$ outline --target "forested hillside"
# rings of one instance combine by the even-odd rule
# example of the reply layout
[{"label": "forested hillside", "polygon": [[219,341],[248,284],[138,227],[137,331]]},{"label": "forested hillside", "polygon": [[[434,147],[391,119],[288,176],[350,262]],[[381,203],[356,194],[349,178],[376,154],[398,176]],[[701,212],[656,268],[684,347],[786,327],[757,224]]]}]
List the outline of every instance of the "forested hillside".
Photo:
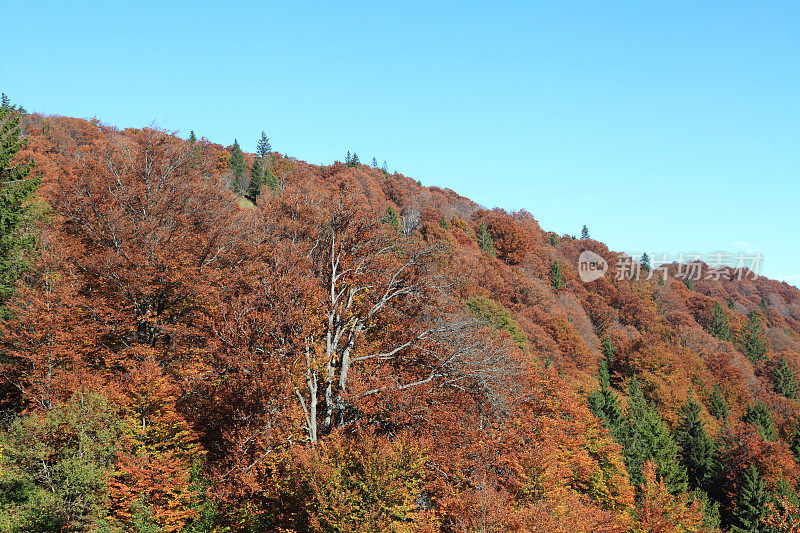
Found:
[{"label": "forested hillside", "polygon": [[[158,129],[119,129],[96,121],[23,113],[4,100],[0,118],[0,423],[0,531],[160,532],[255,531],[796,531],[799,526],[800,407],[796,377],[800,367],[800,292],[792,286],[728,269],[715,276],[702,263],[700,280],[679,279],[686,266],[640,263],[638,280],[614,275],[620,256],[584,233],[581,238],[547,232],[528,211],[488,210],[450,190],[431,187],[348,153],[344,161],[318,167],[276,152],[264,134],[254,155],[191,135],[188,141]],[[606,276],[586,284],[578,277],[578,256],[589,249],[612,265]]]}]

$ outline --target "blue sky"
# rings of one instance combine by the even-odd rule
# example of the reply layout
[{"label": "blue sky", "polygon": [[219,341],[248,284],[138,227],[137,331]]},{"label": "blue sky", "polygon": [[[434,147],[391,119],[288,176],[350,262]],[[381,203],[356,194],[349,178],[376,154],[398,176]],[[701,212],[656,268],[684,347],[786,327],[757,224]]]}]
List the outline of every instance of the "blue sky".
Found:
[{"label": "blue sky", "polygon": [[347,150],[356,151],[364,162],[377,159],[427,185],[448,187],[486,206],[530,210],[546,230],[575,234],[587,223],[593,236],[618,251],[664,253],[762,252],[763,274],[800,285],[799,211],[800,175],[800,1],[731,2],[318,2],[41,2],[5,0],[3,12],[15,15],[0,36],[0,90],[31,111],[92,118],[122,127],[155,124],[187,135],[190,129],[224,145],[236,139],[252,152],[261,130],[266,130],[275,149],[314,163],[342,160]]}]

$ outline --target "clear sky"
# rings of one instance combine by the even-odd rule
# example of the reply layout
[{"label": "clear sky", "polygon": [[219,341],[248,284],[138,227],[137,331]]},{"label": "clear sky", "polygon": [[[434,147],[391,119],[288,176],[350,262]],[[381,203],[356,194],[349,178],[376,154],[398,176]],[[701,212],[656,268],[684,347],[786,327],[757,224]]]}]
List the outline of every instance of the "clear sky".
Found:
[{"label": "clear sky", "polygon": [[237,137],[244,148],[253,152],[261,130],[266,130],[275,149],[314,163],[342,160],[349,149],[368,162],[374,157],[425,184],[448,187],[488,207],[530,210],[546,230],[577,235],[585,223],[593,236],[618,251],[678,254],[761,251],[763,274],[800,285],[800,209],[800,1],[530,2],[169,2],[45,2],[4,0],[2,11],[8,17],[0,33],[0,89],[30,111],[97,118],[120,127],[155,124],[187,135],[190,129],[226,146]]}]

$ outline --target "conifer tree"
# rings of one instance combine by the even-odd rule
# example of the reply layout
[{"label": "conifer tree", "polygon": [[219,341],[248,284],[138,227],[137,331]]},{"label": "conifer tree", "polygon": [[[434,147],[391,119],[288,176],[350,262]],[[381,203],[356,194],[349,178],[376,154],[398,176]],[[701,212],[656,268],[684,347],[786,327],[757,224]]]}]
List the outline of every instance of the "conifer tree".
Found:
[{"label": "conifer tree", "polygon": [[583,225],[581,232],[581,239],[586,239],[590,238],[589,233],[589,231],[586,225]]},{"label": "conifer tree", "polygon": [[376,169],[378,168],[378,162],[376,158],[374,157],[373,156],[372,163],[372,167]]},{"label": "conifer tree", "polygon": [[736,309],[736,305],[734,300],[733,298],[729,298],[727,304],[728,308],[734,310]]},{"label": "conifer tree", "polygon": [[390,205],[386,210],[384,217],[382,219],[383,222],[388,224],[393,227],[399,231],[401,230],[401,226],[400,222],[399,217],[395,209]]},{"label": "conifer tree", "polygon": [[647,253],[646,252],[642,254],[641,261],[640,260],[641,267],[640,267],[643,272],[648,272],[651,270],[651,266],[650,259]]},{"label": "conifer tree", "polygon": [[694,284],[693,280],[689,277],[687,276],[684,280],[685,285],[689,291],[694,291]]},{"label": "conifer tree", "polygon": [[559,243],[558,235],[554,232],[550,232],[549,235],[549,244],[554,247],[557,247]]},{"label": "conifer tree", "polygon": [[796,425],[790,444],[790,448],[797,462],[800,463],[800,419]]},{"label": "conifer tree", "polygon": [[767,511],[765,504],[768,498],[765,483],[754,465],[750,465],[744,474],[739,486],[731,531],[738,533],[759,533],[767,530],[762,521]]},{"label": "conifer tree", "polygon": [[754,426],[765,440],[774,441],[776,436],[773,417],[768,408],[762,401],[748,405],[745,413],[741,420]]},{"label": "conifer tree", "polygon": [[642,467],[647,460],[651,460],[656,464],[658,476],[672,492],[685,492],[687,487],[686,472],[679,460],[679,450],[657,410],[645,399],[639,381],[634,378],[630,383],[628,405],[625,422],[617,433],[617,439],[623,447],[623,457],[632,482],[636,485],[642,484]]},{"label": "conifer tree", "polygon": [[388,165],[386,161],[384,161],[382,167],[383,172],[388,175]]},{"label": "conifer tree", "polygon": [[253,163],[250,170],[250,180],[246,197],[254,202],[260,193],[262,185],[263,173],[263,169],[260,158],[256,158]]},{"label": "conifer tree", "polygon": [[197,142],[197,138],[194,131],[192,130],[191,129],[190,134],[188,140],[189,143],[194,144]]},{"label": "conifer tree", "polygon": [[19,151],[25,146],[26,142],[21,133],[20,122],[23,112],[10,104],[8,98],[3,93],[0,105],[0,316],[3,315],[3,304],[12,295],[15,282],[23,272],[25,265],[23,257],[24,251],[32,246],[34,241],[33,235],[25,231],[25,226],[32,219],[33,211],[30,202],[39,184],[39,178],[30,176],[34,165],[33,161],[15,163],[14,160]]},{"label": "conifer tree", "polygon": [[271,157],[272,148],[269,140],[264,131],[262,131],[260,138],[257,145],[257,151],[258,157],[266,160]]},{"label": "conifer tree", "polygon": [[492,238],[488,231],[487,227],[485,223],[481,223],[478,229],[477,236],[477,242],[480,249],[485,253],[492,255],[494,254],[494,246]]},{"label": "conifer tree", "polygon": [[686,470],[689,485],[692,489],[705,488],[714,470],[714,459],[715,453],[714,444],[705,431],[705,423],[700,419],[701,405],[695,401],[694,395],[690,392],[687,402],[682,406],[680,422],[675,434],[676,440],[681,449],[681,463]]},{"label": "conifer tree", "polygon": [[247,171],[243,153],[237,140],[235,139],[229,158],[229,168],[231,169],[233,176],[233,185],[235,189],[241,193],[245,193],[247,189]]},{"label": "conifer tree", "polygon": [[743,352],[752,362],[756,362],[764,358],[767,352],[767,343],[761,319],[761,314],[756,311],[751,311],[748,316],[748,322],[745,326],[741,346]]},{"label": "conifer tree", "polygon": [[722,421],[726,421],[728,417],[728,405],[718,386],[715,384],[709,397],[708,409],[710,414],[718,420]]},{"label": "conifer tree", "polygon": [[351,166],[350,165],[352,158],[350,151],[347,152],[347,153],[345,162],[347,166]]},{"label": "conifer tree", "polygon": [[563,276],[561,270],[560,263],[557,259],[551,267],[550,278],[551,284],[556,290],[560,290],[564,286]]},{"label": "conifer tree", "polygon": [[794,399],[798,399],[797,390],[797,384],[794,372],[785,357],[781,357],[773,372],[773,383],[775,392],[780,394],[787,398]]},{"label": "conifer tree", "polygon": [[726,314],[719,302],[715,302],[710,312],[707,322],[706,328],[711,335],[721,340],[727,341],[731,339],[731,336],[729,322]]},{"label": "conifer tree", "polygon": [[450,228],[450,224],[446,217],[443,214],[440,219],[439,224],[442,229],[449,230]]},{"label": "conifer tree", "polygon": [[602,358],[599,364],[598,373],[598,380],[601,388],[589,395],[588,399],[589,407],[598,419],[600,419],[609,429],[614,436],[619,429],[621,424],[624,419],[624,414],[617,394],[612,391],[610,384],[610,376],[608,367],[607,358]]}]

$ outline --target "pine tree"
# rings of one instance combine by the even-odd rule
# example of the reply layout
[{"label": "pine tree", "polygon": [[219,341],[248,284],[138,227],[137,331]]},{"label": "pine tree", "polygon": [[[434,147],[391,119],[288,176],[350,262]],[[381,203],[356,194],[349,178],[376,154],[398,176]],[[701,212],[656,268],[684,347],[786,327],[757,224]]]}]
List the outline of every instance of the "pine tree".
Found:
[{"label": "pine tree", "polygon": [[266,160],[270,158],[272,150],[270,141],[263,130],[261,136],[258,142],[257,147],[257,155],[262,159]]},{"label": "pine tree", "polygon": [[729,322],[726,314],[719,302],[715,302],[707,319],[707,323],[706,328],[710,334],[719,339],[726,341],[731,340],[731,336]]},{"label": "pine tree", "polygon": [[795,428],[790,444],[790,448],[797,462],[800,463],[800,421],[798,421]]},{"label": "pine tree", "polygon": [[554,232],[550,232],[549,235],[549,244],[554,247],[557,247],[559,243],[558,235]]},{"label": "pine tree", "polygon": [[728,417],[728,405],[718,386],[715,384],[709,397],[708,409],[710,414],[718,420],[722,421],[726,421]]},{"label": "pine tree", "polygon": [[762,401],[748,405],[745,413],[742,418],[742,421],[750,424],[757,428],[763,438],[769,441],[775,441],[776,435],[773,418],[768,408]]},{"label": "pine tree", "polygon": [[773,383],[775,392],[782,395],[787,398],[793,399],[797,400],[797,384],[794,372],[785,357],[781,357],[773,372]]},{"label": "pine tree", "polygon": [[634,378],[630,383],[628,406],[625,421],[615,437],[623,447],[623,457],[633,485],[640,485],[642,481],[642,467],[647,460],[653,460],[657,467],[658,476],[672,492],[685,492],[687,487],[686,472],[679,460],[679,450],[657,410],[645,399],[638,380]]},{"label": "pine tree", "polygon": [[734,300],[733,298],[729,298],[727,304],[728,308],[734,310],[736,309],[736,305]]},{"label": "pine tree", "polygon": [[767,310],[768,306],[768,302],[766,298],[762,296],[760,302],[760,306],[762,310]]},{"label": "pine tree", "polygon": [[689,291],[694,291],[694,284],[693,280],[689,277],[687,276],[684,280],[685,285]]},{"label": "pine tree", "polygon": [[383,164],[382,169],[384,173],[388,175],[388,166],[386,161],[384,161]]},{"label": "pine tree", "polygon": [[556,290],[560,290],[564,285],[563,276],[561,270],[560,263],[557,259],[551,267],[550,274],[550,278],[551,284]]},{"label": "pine tree", "polygon": [[378,162],[376,158],[374,157],[373,156],[372,163],[372,167],[376,169],[378,168]]},{"label": "pine tree", "polygon": [[192,130],[191,129],[190,134],[188,140],[189,143],[194,144],[197,142],[197,138],[194,131]]},{"label": "pine tree", "polygon": [[345,162],[347,166],[351,166],[350,165],[352,158],[350,151],[347,152],[347,153]]},{"label": "pine tree", "polygon": [[34,161],[14,163],[15,157],[27,142],[21,135],[20,121],[23,113],[14,106],[10,105],[8,98],[3,93],[0,108],[0,318],[3,314],[3,303],[12,295],[15,282],[25,269],[24,252],[34,244],[33,235],[25,231],[26,224],[33,218],[33,209],[30,204],[40,181],[38,177],[31,177]]},{"label": "pine tree", "polygon": [[440,219],[439,224],[442,229],[449,230],[450,228],[450,224],[446,217],[443,214]]},{"label": "pine tree", "polygon": [[764,358],[767,352],[767,343],[761,319],[761,314],[756,311],[751,311],[748,316],[748,322],[745,326],[741,346],[743,352],[752,362],[756,362]]},{"label": "pine tree", "polygon": [[602,337],[601,344],[601,352],[609,363],[613,361],[616,355],[616,348],[611,337],[607,336]]},{"label": "pine tree", "polygon": [[589,233],[589,231],[586,225],[583,225],[581,232],[581,239],[586,239],[590,238]]},{"label": "pine tree", "polygon": [[241,193],[245,193],[247,189],[247,171],[243,153],[237,140],[235,139],[229,158],[229,168],[231,169],[233,176],[233,187]]},{"label": "pine tree", "polygon": [[651,266],[650,259],[647,253],[646,252],[642,254],[641,261],[640,260],[641,267],[640,267],[643,272],[648,272],[651,270]]},{"label": "pine tree", "polygon": [[613,435],[617,432],[624,418],[624,414],[619,399],[618,395],[613,392],[610,385],[610,377],[607,358],[600,359],[598,371],[598,380],[600,385],[600,389],[593,392],[588,398],[589,407],[598,419],[600,419],[609,429]]},{"label": "pine tree", "polygon": [[491,236],[488,231],[487,227],[485,223],[481,223],[478,229],[477,236],[477,242],[479,247],[483,252],[488,254],[493,255],[495,251],[493,241]]},{"label": "pine tree", "polygon": [[731,531],[738,533],[759,533],[767,530],[761,519],[765,516],[767,509],[765,505],[767,500],[766,486],[757,469],[754,465],[750,465],[744,474],[739,486]]},{"label": "pine tree", "polygon": [[256,158],[253,163],[250,170],[250,180],[246,197],[254,202],[260,193],[262,185],[263,173],[263,169],[260,158]]},{"label": "pine tree", "polygon": [[386,210],[384,217],[382,219],[383,222],[388,224],[393,227],[399,231],[401,230],[401,226],[400,222],[399,217],[395,209],[390,205]]},{"label": "pine tree", "polygon": [[701,405],[694,400],[694,396],[691,392],[687,401],[682,407],[680,422],[675,434],[676,440],[681,449],[681,463],[686,470],[689,485],[692,489],[705,488],[714,470],[714,444],[705,431],[705,423],[700,419]]}]

